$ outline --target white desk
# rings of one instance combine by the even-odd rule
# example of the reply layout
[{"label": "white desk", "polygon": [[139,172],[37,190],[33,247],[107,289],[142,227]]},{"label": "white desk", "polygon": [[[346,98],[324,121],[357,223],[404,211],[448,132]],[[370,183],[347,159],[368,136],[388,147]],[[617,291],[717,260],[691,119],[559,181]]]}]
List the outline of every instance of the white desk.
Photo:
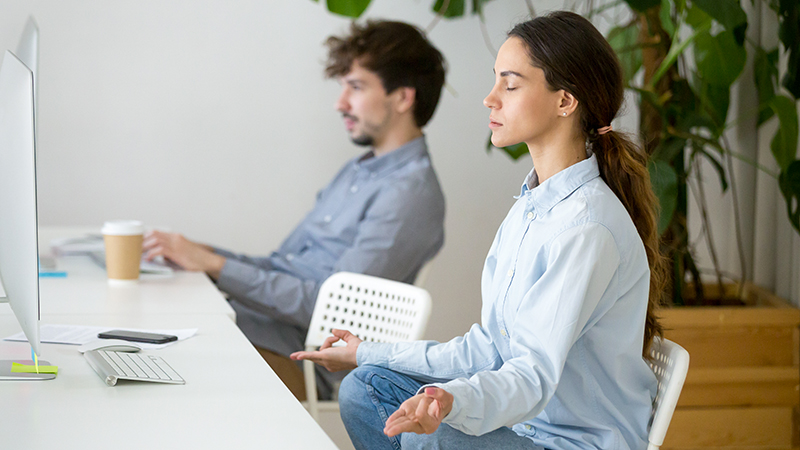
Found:
[{"label": "white desk", "polygon": [[[201,274],[182,273],[174,278],[154,281],[144,279],[126,295],[111,289],[86,260],[69,262],[67,279],[42,279],[42,323],[163,329],[200,328],[196,336],[163,349],[147,351],[163,357],[186,381],[185,386],[138,382],[121,382],[115,387],[107,387],[73,345],[42,344],[43,358],[60,367],[58,377],[50,381],[0,381],[0,449],[141,449],[145,448],[206,449],[336,449],[334,444],[285,387],[231,320],[230,308],[214,286]],[[30,359],[29,344],[0,341],[0,359]],[[0,338],[19,332],[20,328],[7,305],[0,305]]]},{"label": "white desk", "polygon": [[[67,256],[58,258],[56,270],[67,272],[67,278],[40,278],[41,309],[43,314],[130,314],[139,315],[162,314],[225,314],[235,320],[235,313],[206,275],[196,272],[176,271],[172,277],[142,274],[138,285],[128,286],[112,286],[107,283],[105,270],[87,256]],[[49,242],[55,238],[81,236],[98,230],[76,227],[64,227],[60,228],[44,227],[40,232],[40,249],[43,254],[49,252]]]},{"label": "white desk", "polygon": [[139,315],[146,316],[152,314],[224,314],[235,320],[235,312],[206,275],[196,272],[177,271],[170,277],[143,274],[138,284],[129,286],[114,286],[107,283],[105,270],[92,261],[88,256],[69,256],[58,258],[56,270],[67,272],[67,278],[40,278],[41,309],[43,314],[108,314]]}]

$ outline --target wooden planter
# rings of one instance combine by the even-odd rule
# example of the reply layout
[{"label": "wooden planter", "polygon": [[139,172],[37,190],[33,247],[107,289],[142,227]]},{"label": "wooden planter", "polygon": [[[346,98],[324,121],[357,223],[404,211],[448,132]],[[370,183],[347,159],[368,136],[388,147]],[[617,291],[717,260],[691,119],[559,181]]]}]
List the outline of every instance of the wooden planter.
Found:
[{"label": "wooden planter", "polygon": [[[689,372],[662,449],[726,448],[731,449],[790,449],[800,447],[799,417],[800,408],[800,311],[784,300],[754,285],[745,285],[742,298],[745,306],[717,307],[679,307],[664,309],[661,314],[665,337],[678,343],[688,351],[691,357]],[[736,286],[726,286],[726,290],[736,291]],[[705,292],[716,290],[710,285]]]}]

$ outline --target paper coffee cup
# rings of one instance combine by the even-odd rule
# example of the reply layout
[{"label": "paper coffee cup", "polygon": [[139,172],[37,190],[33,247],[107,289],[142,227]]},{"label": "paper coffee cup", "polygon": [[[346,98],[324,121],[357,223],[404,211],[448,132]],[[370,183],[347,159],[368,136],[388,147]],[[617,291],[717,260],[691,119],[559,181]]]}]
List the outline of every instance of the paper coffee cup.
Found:
[{"label": "paper coffee cup", "polygon": [[139,277],[140,266],[144,228],[142,221],[126,220],[105,222],[101,232],[104,237],[106,260],[106,269],[109,282],[116,283],[135,283]]}]

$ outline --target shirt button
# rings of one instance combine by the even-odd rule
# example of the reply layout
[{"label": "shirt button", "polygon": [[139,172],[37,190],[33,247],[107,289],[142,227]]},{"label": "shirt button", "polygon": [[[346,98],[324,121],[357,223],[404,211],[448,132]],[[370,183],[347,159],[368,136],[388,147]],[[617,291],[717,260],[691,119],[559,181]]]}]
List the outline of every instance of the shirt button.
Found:
[{"label": "shirt button", "polygon": [[531,425],[527,425],[526,423],[525,427],[527,430],[531,430],[532,428],[532,426]]},{"label": "shirt button", "polygon": [[358,187],[354,185],[350,188],[350,190],[352,193],[356,193],[358,191]]},{"label": "shirt button", "polygon": [[332,218],[330,215],[327,215],[323,218],[324,222],[328,223],[331,222]]},{"label": "shirt button", "polygon": [[533,212],[529,212],[527,213],[527,217],[529,220],[533,219],[534,215]]},{"label": "shirt button", "polygon": [[286,255],[286,258],[288,261],[292,261],[294,259],[294,255],[290,253]]},{"label": "shirt button", "polygon": [[507,335],[507,333],[505,329],[501,329],[500,332],[502,336],[506,337]]},{"label": "shirt button", "polygon": [[513,269],[510,269],[507,274],[509,276],[507,277],[512,277],[514,273]]}]

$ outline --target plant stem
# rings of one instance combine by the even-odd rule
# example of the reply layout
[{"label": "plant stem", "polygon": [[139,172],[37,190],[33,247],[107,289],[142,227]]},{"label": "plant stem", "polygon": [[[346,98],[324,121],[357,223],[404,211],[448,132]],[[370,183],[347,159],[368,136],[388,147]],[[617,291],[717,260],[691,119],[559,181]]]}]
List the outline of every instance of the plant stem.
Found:
[{"label": "plant stem", "polygon": [[437,12],[434,18],[428,26],[426,27],[425,32],[426,36],[430,32],[441,19],[444,15],[448,8],[451,0],[444,0],[441,7]]},{"label": "plant stem", "polygon": [[734,172],[732,162],[730,155],[730,144],[724,132],[721,137],[725,146],[727,154],[725,158],[728,168],[734,211],[734,222],[737,241],[741,274],[741,283],[739,283],[739,290],[737,294],[738,299],[742,297],[744,283],[748,278],[747,269],[744,252],[743,239],[741,233],[741,224],[737,189],[736,188]]},{"label": "plant stem", "polygon": [[492,46],[490,38],[488,34],[488,30],[482,15],[481,14],[480,21],[480,25],[485,44],[492,55],[496,58],[497,52]]},{"label": "plant stem", "polygon": [[531,18],[535,18],[537,15],[535,11],[534,6],[532,0],[526,0],[526,4]]},{"label": "plant stem", "polygon": [[726,150],[726,153],[735,158],[750,165],[777,180],[779,179],[779,174],[757,162],[745,156],[729,150]]},{"label": "plant stem", "polygon": [[[703,184],[702,165],[694,163],[693,165],[697,175],[697,193],[694,192],[694,189],[690,189],[694,195],[700,209],[702,226],[706,236],[708,250],[711,257],[714,270],[720,289],[722,289],[722,276],[717,256],[711,227],[709,226],[709,222],[705,192]],[[688,184],[691,188],[691,183]],[[721,290],[720,292],[725,292]]]}]

